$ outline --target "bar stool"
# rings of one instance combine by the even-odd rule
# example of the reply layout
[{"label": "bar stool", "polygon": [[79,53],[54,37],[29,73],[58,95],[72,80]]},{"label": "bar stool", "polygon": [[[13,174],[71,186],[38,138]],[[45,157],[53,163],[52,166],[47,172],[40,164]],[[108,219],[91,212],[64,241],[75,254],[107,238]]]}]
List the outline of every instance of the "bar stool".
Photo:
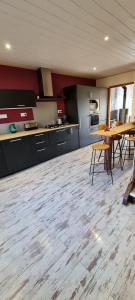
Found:
[{"label": "bar stool", "polygon": [[[132,129],[126,132],[126,133],[122,135],[122,142],[121,146],[122,152],[125,152],[123,151],[128,149],[125,149],[125,144],[127,140],[127,138],[131,136],[135,136],[135,129]],[[130,140],[128,144],[129,155],[130,157],[131,146],[131,142]]]},{"label": "bar stool", "polygon": [[[91,159],[89,175],[92,175],[92,186],[93,184],[94,174],[102,173],[107,172],[108,176],[110,173],[112,183],[113,185],[113,180],[112,171],[109,169],[108,164],[108,157],[107,153],[110,147],[110,146],[106,144],[102,144],[98,143],[100,144],[94,144],[90,147],[92,147],[92,155]],[[97,163],[96,161],[96,155],[97,151],[100,151],[101,154],[101,151],[104,151],[104,155],[105,161],[104,163],[99,163],[99,159]],[[106,169],[107,170],[101,171],[95,171],[95,166],[97,166],[98,165],[105,165]]]},{"label": "bar stool", "polygon": [[[123,170],[123,166],[122,153],[121,143],[122,137],[121,135],[117,135],[113,137],[112,146],[112,152],[113,168],[114,166],[116,157],[117,158],[119,158],[121,169],[122,170]],[[106,128],[106,124],[99,124],[98,126],[98,130],[104,130]],[[102,156],[103,158],[102,154],[102,151],[101,149],[98,160],[99,161]],[[121,123],[117,122],[116,126],[119,126],[120,124]],[[115,143],[117,142],[116,149],[115,147]]]},{"label": "bar stool", "polygon": [[[131,146],[131,142],[133,142],[135,146],[135,136],[130,136],[125,139],[124,147],[123,149],[125,150],[124,154],[124,158],[123,165],[125,164],[125,160],[133,160],[133,154],[135,153],[131,153],[131,150],[134,150],[134,145],[132,148]],[[126,143],[127,141],[127,145]]]},{"label": "bar stool", "polygon": [[[113,137],[112,146],[112,151],[113,167],[114,167],[116,157],[117,158],[119,158],[120,166],[121,166],[121,170],[123,170],[123,166],[122,151],[122,141],[121,143],[122,139],[122,136],[121,135],[117,135]],[[116,148],[115,146],[115,142],[117,142]]]}]

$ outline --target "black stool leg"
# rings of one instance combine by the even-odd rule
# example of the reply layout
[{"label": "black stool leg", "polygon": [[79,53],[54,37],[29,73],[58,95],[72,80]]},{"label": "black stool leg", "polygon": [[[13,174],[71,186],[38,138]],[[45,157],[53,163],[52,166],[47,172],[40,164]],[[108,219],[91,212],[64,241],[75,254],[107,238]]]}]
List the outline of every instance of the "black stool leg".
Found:
[{"label": "black stool leg", "polygon": [[114,168],[115,158],[115,154],[114,143],[114,139],[112,145],[113,143],[113,166]]},{"label": "black stool leg", "polygon": [[102,150],[101,149],[99,156],[98,161],[98,163],[100,159],[102,154]]},{"label": "black stool leg", "polygon": [[109,150],[105,150],[105,156],[107,164],[107,174],[110,174],[111,176],[111,180],[113,185],[113,179],[112,170],[108,168],[110,167],[108,167],[109,165],[107,151]]},{"label": "black stool leg", "polygon": [[93,184],[94,174],[95,166],[95,162],[96,154],[96,150],[94,150],[93,161],[92,175],[92,186]]},{"label": "black stool leg", "polygon": [[94,150],[92,150],[92,153],[90,166],[89,175],[91,175],[91,171],[93,159],[93,156]]},{"label": "black stool leg", "polygon": [[122,152],[120,141],[118,141],[119,148],[120,152],[120,162],[121,170],[123,170],[123,165]]}]

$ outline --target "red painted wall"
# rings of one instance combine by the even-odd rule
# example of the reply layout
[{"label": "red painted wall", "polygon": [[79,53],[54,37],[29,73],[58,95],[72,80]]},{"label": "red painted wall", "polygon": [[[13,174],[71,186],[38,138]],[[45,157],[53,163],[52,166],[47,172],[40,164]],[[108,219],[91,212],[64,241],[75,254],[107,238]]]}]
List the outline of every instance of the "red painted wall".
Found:
[{"label": "red painted wall", "polygon": [[[4,66],[0,65],[0,89],[27,89],[34,90],[35,94],[39,96],[39,88],[37,74],[36,70],[32,70],[21,68],[6,66]],[[3,114],[7,114],[7,118],[5,119],[0,119],[0,124],[24,121],[33,120],[33,110],[28,108],[25,109],[11,109],[1,110],[0,112]],[[21,117],[20,112],[26,112],[28,116],[24,117]]]},{"label": "red painted wall", "polygon": [[[63,96],[63,88],[68,86],[75,85],[79,84],[82,85],[96,86],[96,80],[92,79],[83,78],[72,76],[64,75],[60,74],[52,73],[52,78],[53,88],[54,96]],[[57,105],[59,110],[63,110],[61,111],[64,112],[64,101],[62,100],[58,101],[57,100]]]},{"label": "red painted wall", "polygon": [[21,68],[6,66],[0,66],[0,89],[27,89],[34,90],[35,94],[38,95],[39,95],[39,88],[37,74],[36,70],[32,70]]},{"label": "red painted wall", "polygon": [[[0,119],[0,124],[9,123],[20,122],[24,122],[29,120],[30,121],[34,119],[33,112],[34,111],[30,108],[23,109],[25,108],[21,109],[4,109],[0,110],[0,114],[7,114],[7,118]],[[21,114],[22,113],[26,113],[27,115],[22,117]]]},{"label": "red painted wall", "polygon": [[[34,90],[35,94],[39,96],[39,86],[37,72],[36,70],[33,70],[15,67],[7,66],[0,65],[0,89],[29,89]],[[64,75],[60,74],[52,73],[52,79],[54,96],[63,96],[63,88],[72,85],[80,84],[85,85],[90,85],[95,86],[97,82],[93,79],[89,79],[71,76]],[[25,117],[25,119],[20,118],[20,110],[16,109],[12,110],[4,110],[5,113],[7,113],[8,117],[7,119],[1,119],[0,123],[18,122],[23,121],[32,120],[33,118],[33,111],[32,109],[25,109],[26,112],[28,110],[27,117]],[[62,110],[62,115],[64,112],[64,100],[59,100],[61,101],[57,101],[57,103],[58,109]]]}]

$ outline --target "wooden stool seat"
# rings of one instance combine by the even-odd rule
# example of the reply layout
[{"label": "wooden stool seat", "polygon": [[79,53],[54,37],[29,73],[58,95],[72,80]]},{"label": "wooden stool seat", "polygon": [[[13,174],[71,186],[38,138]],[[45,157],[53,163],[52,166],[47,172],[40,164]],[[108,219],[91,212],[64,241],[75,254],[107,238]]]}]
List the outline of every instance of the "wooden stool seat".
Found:
[{"label": "wooden stool seat", "polygon": [[92,149],[95,150],[101,150],[99,151],[104,150],[108,150],[110,146],[106,144],[94,144],[93,146],[92,144]]}]

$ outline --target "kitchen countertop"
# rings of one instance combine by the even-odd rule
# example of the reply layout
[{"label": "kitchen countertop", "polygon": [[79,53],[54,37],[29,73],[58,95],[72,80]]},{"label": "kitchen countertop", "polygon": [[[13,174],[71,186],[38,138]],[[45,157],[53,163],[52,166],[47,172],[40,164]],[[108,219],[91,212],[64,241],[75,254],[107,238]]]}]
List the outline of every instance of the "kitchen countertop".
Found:
[{"label": "kitchen countertop", "polygon": [[46,128],[40,128],[32,130],[26,131],[19,131],[15,133],[12,133],[0,134],[0,141],[2,141],[10,139],[18,138],[27,136],[32,135],[43,133],[44,133],[57,130],[68,128],[79,126],[79,124],[71,124],[67,125],[61,126],[57,128],[50,128],[52,129]]}]

